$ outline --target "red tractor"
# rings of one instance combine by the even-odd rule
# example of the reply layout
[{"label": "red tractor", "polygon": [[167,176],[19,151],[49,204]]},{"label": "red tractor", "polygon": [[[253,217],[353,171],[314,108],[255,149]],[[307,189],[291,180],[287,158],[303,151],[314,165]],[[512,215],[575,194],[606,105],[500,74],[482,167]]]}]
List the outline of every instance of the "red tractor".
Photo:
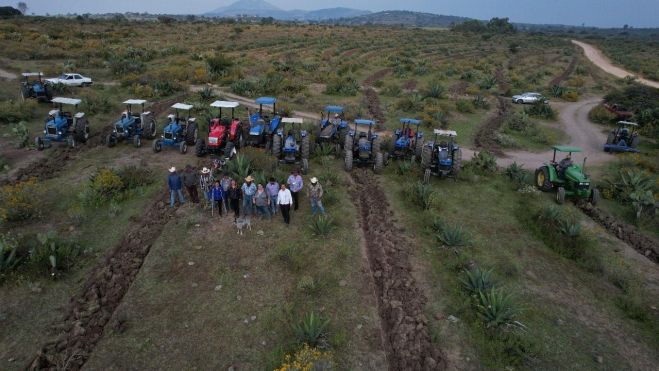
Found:
[{"label": "red tractor", "polygon": [[[240,104],[236,102],[222,101],[214,101],[211,106],[219,109],[219,115],[209,121],[208,128],[208,143],[201,138],[196,141],[195,152],[199,158],[207,154],[220,155],[228,159],[232,157],[236,149],[242,147],[244,143],[242,123],[239,119],[235,117],[235,110]],[[231,108],[231,120],[222,116],[222,108]]]}]

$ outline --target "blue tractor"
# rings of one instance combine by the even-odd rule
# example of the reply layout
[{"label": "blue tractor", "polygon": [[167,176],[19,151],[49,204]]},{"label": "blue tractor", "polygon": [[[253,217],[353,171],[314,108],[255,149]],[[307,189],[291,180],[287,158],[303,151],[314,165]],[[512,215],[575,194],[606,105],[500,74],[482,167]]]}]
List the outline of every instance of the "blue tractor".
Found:
[{"label": "blue tractor", "polygon": [[20,91],[22,100],[30,98],[35,98],[41,102],[50,102],[53,98],[50,84],[47,83],[42,80],[43,72],[28,72],[26,73],[22,73],[22,78]]},{"label": "blue tractor", "polygon": [[[259,106],[259,110],[253,114],[249,113],[249,122],[250,124],[249,133],[246,144],[253,146],[264,147],[268,150],[270,148],[273,134],[277,132],[281,119],[276,110],[276,105],[277,99],[273,97],[261,97],[254,100]],[[263,112],[263,105],[272,105],[272,118]]]},{"label": "blue tractor", "polygon": [[420,120],[408,118],[400,118],[401,127],[395,130],[393,148],[389,156],[396,159],[405,159],[413,161],[416,159],[421,157],[424,141],[423,133],[419,131]]},{"label": "blue tractor", "polygon": [[[306,174],[309,168],[310,138],[306,130],[302,130],[303,118],[283,118],[281,121],[281,126],[277,131],[273,137],[272,146],[272,150],[273,156],[277,158],[281,163],[301,165],[301,170],[302,174]],[[289,130],[287,130],[287,124],[291,124]]]},{"label": "blue tractor", "polygon": [[637,130],[638,124],[636,123],[624,121],[618,121],[618,127],[608,134],[607,141],[604,147],[604,152],[629,152],[638,153],[641,151],[637,148],[639,143],[639,138]]},{"label": "blue tractor", "polygon": [[38,150],[42,150],[46,147],[50,147],[53,142],[66,142],[71,148],[75,147],[77,143],[85,143],[89,137],[89,128],[87,119],[84,113],[80,112],[75,113],[68,111],[64,111],[64,105],[71,106],[76,110],[81,101],[80,99],[56,97],[51,100],[59,107],[50,111],[46,120],[45,119],[44,135],[35,138],[35,145]]},{"label": "blue tractor", "polygon": [[[153,142],[153,151],[157,153],[161,151],[163,146],[174,147],[178,148],[181,154],[186,154],[188,145],[194,145],[198,137],[198,131],[196,119],[190,116],[190,111],[194,106],[181,103],[177,103],[172,106],[176,113],[168,115],[168,121],[165,127],[161,138],[157,139]],[[187,111],[187,117],[180,117],[179,111]]]},{"label": "blue tractor", "polygon": [[328,143],[334,146],[337,154],[341,154],[341,146],[346,135],[349,130],[349,125],[343,116],[344,112],[344,108],[340,106],[328,105],[321,114],[321,117],[316,135],[316,144]]},{"label": "blue tractor", "polygon": [[[384,155],[381,151],[381,139],[373,131],[375,122],[371,120],[358,119],[354,121],[354,130],[350,130],[345,137],[344,144],[345,157],[344,158],[344,167],[346,171],[352,171],[353,165],[362,166],[372,166],[375,173],[379,173],[383,170],[385,163],[385,159]],[[358,130],[367,126],[367,131]]]},{"label": "blue tractor", "polygon": [[425,183],[429,183],[431,175],[439,176],[440,178],[447,177],[451,177],[457,180],[457,175],[461,169],[462,152],[459,146],[455,143],[454,139],[458,134],[452,130],[444,130],[434,129],[434,140],[426,143],[423,147],[421,157],[421,166],[425,169],[423,178]]},{"label": "blue tractor", "polygon": [[[156,123],[155,119],[150,111],[144,111],[146,100],[136,99],[130,99],[122,103],[126,104],[126,109],[118,120],[112,124],[112,132],[106,138],[106,143],[108,147],[114,147],[120,141],[130,140],[136,148],[141,147],[141,138],[145,137],[153,140],[156,136]],[[141,105],[141,112],[133,112],[133,105]]]}]

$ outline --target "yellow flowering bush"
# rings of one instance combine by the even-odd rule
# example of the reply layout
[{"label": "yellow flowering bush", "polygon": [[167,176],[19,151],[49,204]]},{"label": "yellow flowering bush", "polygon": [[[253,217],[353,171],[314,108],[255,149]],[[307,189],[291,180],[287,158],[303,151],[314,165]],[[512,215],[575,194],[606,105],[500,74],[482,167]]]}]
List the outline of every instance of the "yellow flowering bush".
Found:
[{"label": "yellow flowering bush", "polygon": [[124,188],[124,183],[120,176],[114,171],[108,168],[101,168],[91,178],[87,194],[85,196],[87,202],[91,204],[100,204],[114,199]]},{"label": "yellow flowering bush", "polygon": [[328,371],[334,369],[334,362],[332,353],[328,351],[322,351],[316,348],[312,347],[305,343],[304,346],[293,354],[286,354],[284,363],[274,371]]},{"label": "yellow flowering bush", "polygon": [[0,222],[24,220],[33,217],[38,216],[39,211],[38,207],[43,197],[43,190],[41,186],[35,178],[13,184],[0,187]]}]

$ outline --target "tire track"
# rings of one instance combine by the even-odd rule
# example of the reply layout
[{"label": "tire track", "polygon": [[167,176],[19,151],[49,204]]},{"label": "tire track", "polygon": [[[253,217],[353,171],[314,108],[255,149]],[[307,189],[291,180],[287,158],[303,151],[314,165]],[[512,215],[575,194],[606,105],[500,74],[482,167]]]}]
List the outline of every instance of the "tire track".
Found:
[{"label": "tire track", "polygon": [[498,156],[504,156],[504,154],[496,140],[496,134],[508,116],[510,111],[510,103],[503,97],[497,96],[498,104],[498,109],[493,115],[489,116],[487,120],[478,130],[474,139],[477,148],[481,148],[489,151]]},{"label": "tire track", "polygon": [[408,241],[397,233],[399,229],[391,218],[392,213],[384,193],[371,172],[358,169],[352,172],[357,191],[352,193],[353,202],[358,208],[361,226],[366,243],[365,248],[377,294],[378,309],[385,340],[385,348],[390,370],[442,370],[446,368],[444,358],[439,350],[432,344],[424,309],[427,299],[416,283],[413,277],[411,264],[409,260]]},{"label": "tire track", "polygon": [[115,247],[109,251],[90,273],[81,292],[72,297],[64,319],[52,327],[60,332],[54,339],[47,341],[27,368],[29,370],[78,370],[82,368],[99,340],[103,337],[104,329],[138,274],[144,261],[152,246],[174,213],[168,208],[164,190]]}]

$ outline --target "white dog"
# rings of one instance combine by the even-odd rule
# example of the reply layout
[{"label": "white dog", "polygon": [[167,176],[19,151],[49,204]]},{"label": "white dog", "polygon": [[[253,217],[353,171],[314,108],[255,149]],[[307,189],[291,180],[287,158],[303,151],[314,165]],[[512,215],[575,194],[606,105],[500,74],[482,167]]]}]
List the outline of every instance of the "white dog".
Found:
[{"label": "white dog", "polygon": [[243,235],[244,231],[247,230],[251,231],[252,229],[251,222],[251,218],[248,216],[242,218],[238,218],[234,223],[236,227],[237,231],[237,234],[242,235]]}]

